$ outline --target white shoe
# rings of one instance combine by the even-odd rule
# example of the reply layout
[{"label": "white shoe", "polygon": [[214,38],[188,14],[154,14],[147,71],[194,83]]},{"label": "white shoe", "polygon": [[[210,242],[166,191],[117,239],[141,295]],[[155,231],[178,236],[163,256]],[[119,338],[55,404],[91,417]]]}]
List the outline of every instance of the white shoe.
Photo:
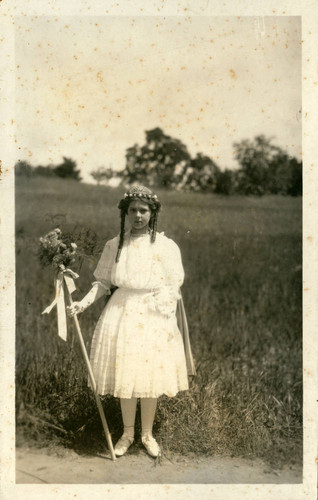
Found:
[{"label": "white shoe", "polygon": [[155,458],[159,456],[160,456],[161,452],[160,448],[157,442],[153,437],[154,436],[147,435],[141,438],[142,442],[146,449],[149,455]]},{"label": "white shoe", "polygon": [[114,450],[116,456],[120,456],[124,455],[127,451],[128,449],[134,441],[134,438],[124,433],[117,443],[116,444]]}]

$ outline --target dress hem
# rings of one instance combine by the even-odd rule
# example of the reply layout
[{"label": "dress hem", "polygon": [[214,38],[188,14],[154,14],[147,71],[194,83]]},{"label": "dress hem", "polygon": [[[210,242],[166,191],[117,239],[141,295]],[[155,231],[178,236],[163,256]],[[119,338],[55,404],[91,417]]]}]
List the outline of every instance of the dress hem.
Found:
[{"label": "dress hem", "polygon": [[[159,397],[164,395],[168,397],[174,397],[180,392],[186,391],[189,390],[189,387],[184,388],[176,390],[178,391],[172,392],[161,392],[157,394],[158,393],[122,393],[119,391],[110,390],[106,390],[100,393],[97,388],[97,393],[101,396],[111,395],[118,398],[128,399],[135,398],[159,398]],[[91,389],[90,385],[89,386]]]}]

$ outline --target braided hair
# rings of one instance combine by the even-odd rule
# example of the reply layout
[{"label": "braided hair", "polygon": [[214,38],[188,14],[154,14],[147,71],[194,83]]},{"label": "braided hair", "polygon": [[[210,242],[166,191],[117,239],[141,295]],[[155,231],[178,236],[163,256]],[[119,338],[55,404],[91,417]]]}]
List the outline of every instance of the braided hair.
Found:
[{"label": "braided hair", "polygon": [[143,186],[133,186],[126,194],[125,192],[124,198],[120,200],[118,207],[120,210],[120,215],[121,221],[119,241],[116,258],[116,263],[118,263],[120,257],[124,242],[125,228],[125,218],[128,212],[129,205],[134,201],[138,200],[148,205],[151,211],[150,219],[148,225],[150,232],[150,238],[152,243],[155,243],[157,229],[158,215],[161,205],[156,195],[149,189]]}]

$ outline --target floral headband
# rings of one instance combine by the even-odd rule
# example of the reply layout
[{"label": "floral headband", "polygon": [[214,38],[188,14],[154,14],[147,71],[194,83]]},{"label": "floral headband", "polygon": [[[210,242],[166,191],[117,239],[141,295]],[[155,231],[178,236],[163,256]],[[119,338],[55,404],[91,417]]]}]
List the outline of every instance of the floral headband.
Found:
[{"label": "floral headband", "polygon": [[133,198],[131,197],[138,198],[142,198],[152,199],[157,201],[158,199],[157,195],[153,195],[137,193],[125,193],[124,196],[124,198],[128,198],[126,197]]},{"label": "floral headband", "polygon": [[124,198],[145,198],[150,199],[155,201],[159,201],[157,195],[153,194],[149,189],[143,186],[133,186],[131,189],[124,194]]}]

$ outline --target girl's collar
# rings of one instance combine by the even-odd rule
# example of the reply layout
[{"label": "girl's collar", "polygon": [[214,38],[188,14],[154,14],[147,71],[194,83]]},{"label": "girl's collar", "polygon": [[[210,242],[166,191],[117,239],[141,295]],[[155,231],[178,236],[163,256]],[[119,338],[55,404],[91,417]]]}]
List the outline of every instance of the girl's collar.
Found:
[{"label": "girl's collar", "polygon": [[139,238],[147,236],[150,236],[150,230],[146,231],[148,232],[137,234],[139,233],[135,234],[131,232],[131,229],[125,231],[125,237],[132,238]]},{"label": "girl's collar", "polygon": [[[129,229],[125,231],[125,239],[132,238],[139,238],[147,236],[150,236],[150,231],[148,231],[145,233],[139,234],[135,234],[131,233],[131,229]],[[163,232],[157,232],[156,235],[163,236],[166,234]]]}]

